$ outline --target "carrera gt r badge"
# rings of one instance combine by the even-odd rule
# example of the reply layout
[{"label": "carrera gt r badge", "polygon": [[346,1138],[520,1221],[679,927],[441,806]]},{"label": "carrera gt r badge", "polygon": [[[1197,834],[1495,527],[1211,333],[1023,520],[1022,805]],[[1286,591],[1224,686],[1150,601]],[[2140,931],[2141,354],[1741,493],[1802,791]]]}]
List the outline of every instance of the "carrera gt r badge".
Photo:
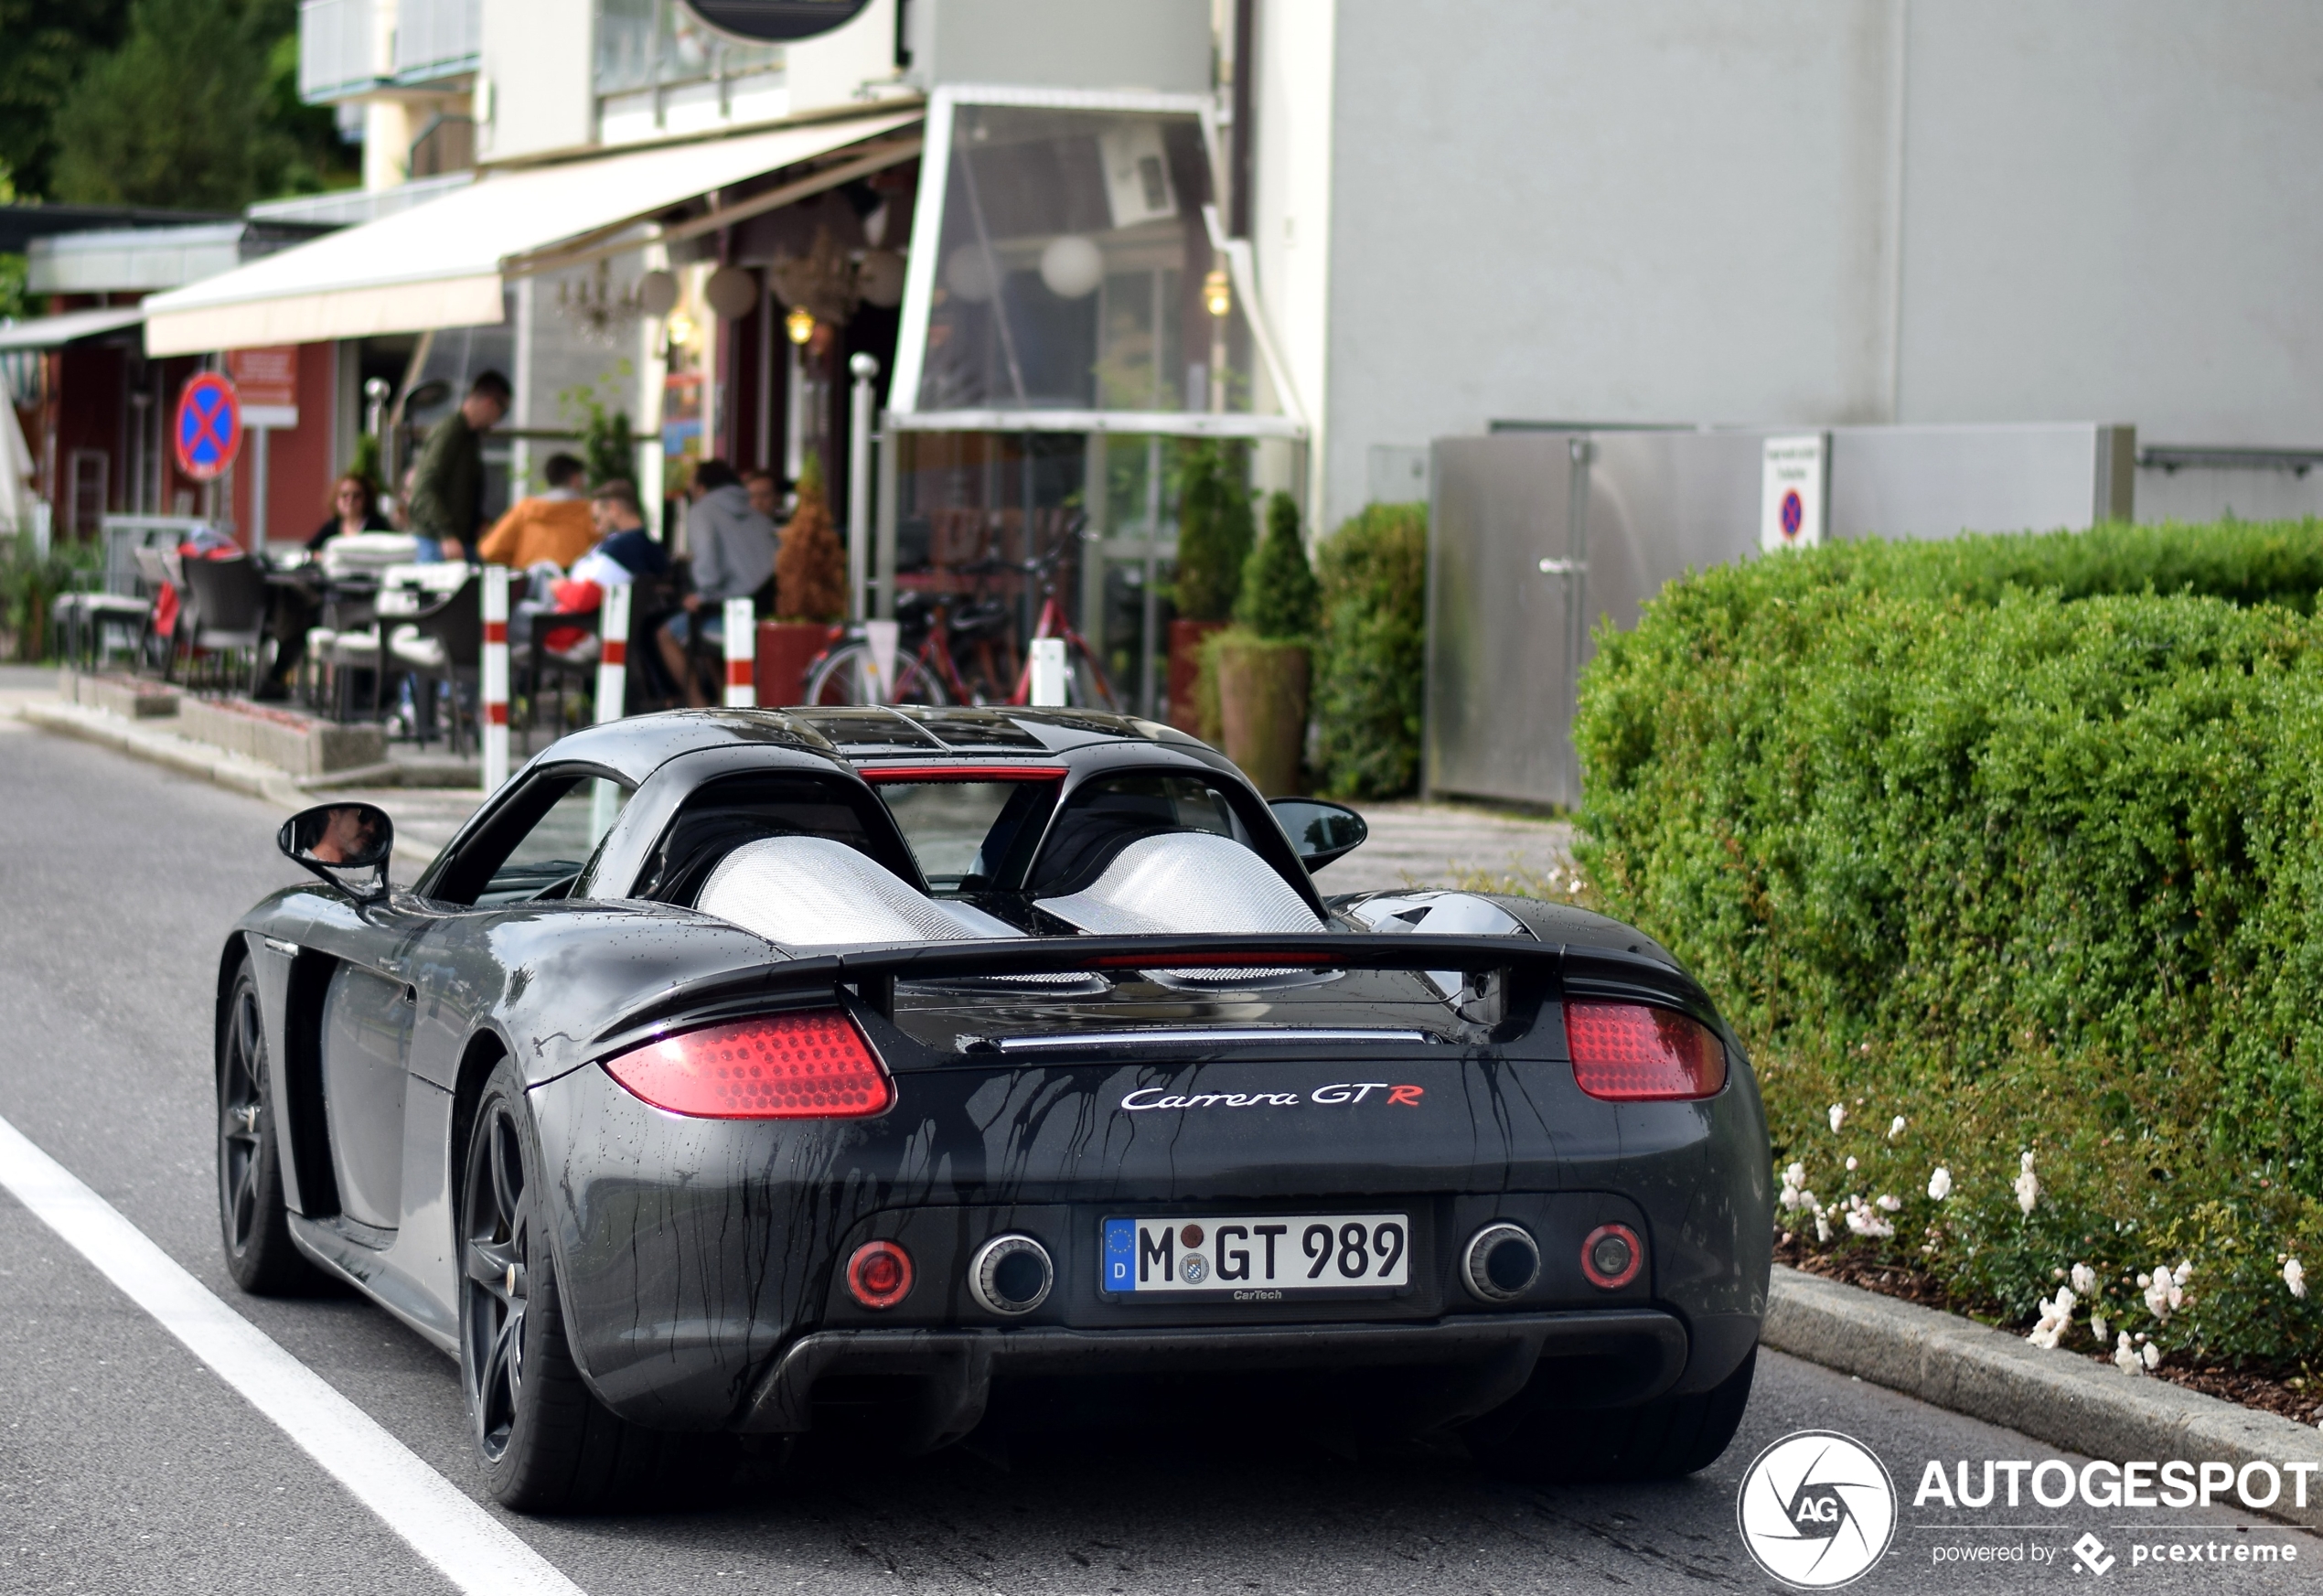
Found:
[{"label": "carrera gt r badge", "polygon": [[1297,1108],[1313,1105],[1331,1106],[1364,1102],[1374,1091],[1386,1094],[1377,1100],[1394,1106],[1418,1107],[1425,1088],[1416,1084],[1363,1083],[1336,1083],[1314,1088],[1303,1096],[1296,1092],[1221,1092],[1173,1094],[1162,1087],[1141,1087],[1124,1096],[1119,1107],[1132,1113],[1158,1109],[1188,1109],[1219,1108]]}]

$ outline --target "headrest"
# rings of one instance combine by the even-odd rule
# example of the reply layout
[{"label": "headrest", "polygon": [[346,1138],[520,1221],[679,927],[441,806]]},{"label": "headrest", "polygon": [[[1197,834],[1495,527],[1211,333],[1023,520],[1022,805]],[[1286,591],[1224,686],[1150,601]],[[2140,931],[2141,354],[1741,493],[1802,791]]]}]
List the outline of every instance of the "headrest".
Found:
[{"label": "headrest", "polygon": [[1304,933],[1323,929],[1322,922],[1302,897],[1254,852],[1228,838],[1206,832],[1175,831],[1143,836],[1123,847],[1093,884],[1080,893],[1038,900],[1038,907],[1091,934],[1170,935]]},{"label": "headrest", "polygon": [[968,907],[933,901],[857,849],[827,838],[787,835],[752,841],[733,849],[714,869],[696,900],[698,908],[780,944],[797,948],[955,940],[1022,935],[1005,923]]}]

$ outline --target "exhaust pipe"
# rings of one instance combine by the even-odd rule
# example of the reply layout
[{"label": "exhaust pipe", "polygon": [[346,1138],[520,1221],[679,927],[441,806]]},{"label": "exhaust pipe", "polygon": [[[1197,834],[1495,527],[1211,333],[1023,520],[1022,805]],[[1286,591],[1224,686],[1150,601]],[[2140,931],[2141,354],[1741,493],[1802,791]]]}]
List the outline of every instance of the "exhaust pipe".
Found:
[{"label": "exhaust pipe", "polygon": [[1040,1242],[1026,1235],[1011,1233],[987,1240],[972,1256],[969,1272],[969,1293],[980,1306],[998,1315],[1013,1318],[1034,1311],[1048,1298],[1055,1277],[1051,1257]]},{"label": "exhaust pipe", "polygon": [[1472,1238],[1463,1254],[1461,1275],[1468,1291],[1479,1300],[1490,1303],[1503,1303],[1520,1298],[1538,1279],[1541,1267],[1540,1250],[1529,1233],[1513,1223],[1500,1222],[1484,1226]]}]

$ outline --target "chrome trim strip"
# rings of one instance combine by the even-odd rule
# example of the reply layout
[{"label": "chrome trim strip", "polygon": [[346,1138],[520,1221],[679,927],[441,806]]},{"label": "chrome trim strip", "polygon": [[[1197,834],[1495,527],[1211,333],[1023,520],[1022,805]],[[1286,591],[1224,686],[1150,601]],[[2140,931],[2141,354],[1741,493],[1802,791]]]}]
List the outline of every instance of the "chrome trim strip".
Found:
[{"label": "chrome trim strip", "polygon": [[1379,1028],[1214,1027],[1210,1028],[1182,1027],[1134,1031],[1096,1032],[993,1038],[991,1043],[1002,1053],[1121,1046],[1165,1046],[1264,1043],[1305,1044],[1317,1043],[1428,1044],[1431,1036],[1422,1031]]}]

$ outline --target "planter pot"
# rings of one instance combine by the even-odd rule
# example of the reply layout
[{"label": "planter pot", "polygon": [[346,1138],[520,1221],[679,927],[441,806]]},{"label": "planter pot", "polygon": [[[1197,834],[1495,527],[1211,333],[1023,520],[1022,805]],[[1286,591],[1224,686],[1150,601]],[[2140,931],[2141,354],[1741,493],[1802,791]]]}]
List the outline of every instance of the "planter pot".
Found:
[{"label": "planter pot", "polygon": [[1298,794],[1305,741],[1311,667],[1309,650],[1304,644],[1235,638],[1215,643],[1224,751],[1268,798]]},{"label": "planter pot", "polygon": [[822,622],[762,621],[757,626],[755,671],[757,703],[764,707],[784,707],[802,702],[806,667],[831,642],[832,626]]},{"label": "planter pot", "polygon": [[1178,619],[1169,624],[1166,684],[1169,724],[1196,736],[1202,735],[1202,718],[1197,699],[1201,645],[1207,637],[1229,626],[1229,622]]}]

